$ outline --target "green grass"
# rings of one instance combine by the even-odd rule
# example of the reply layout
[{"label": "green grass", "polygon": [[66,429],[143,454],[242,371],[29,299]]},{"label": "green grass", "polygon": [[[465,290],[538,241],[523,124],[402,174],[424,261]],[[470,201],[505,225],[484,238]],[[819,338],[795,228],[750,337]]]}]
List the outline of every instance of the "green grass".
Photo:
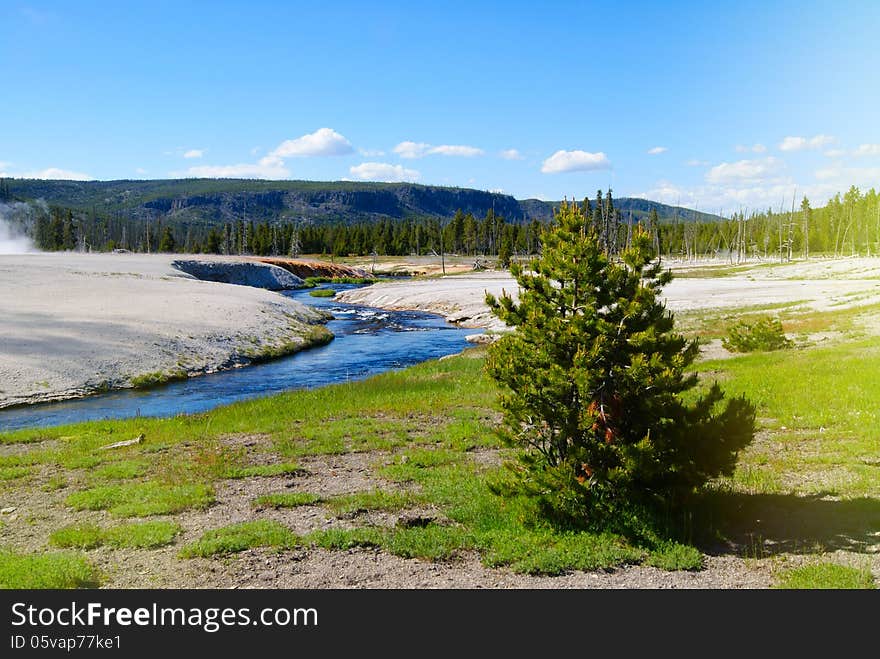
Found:
[{"label": "green grass", "polygon": [[876,584],[869,568],[857,568],[831,563],[819,563],[786,570],[780,574],[774,587],[781,589],[876,589]]},{"label": "green grass", "polygon": [[879,426],[880,414],[871,403],[880,396],[880,339],[872,339],[808,350],[752,354],[728,360],[702,362],[698,371],[716,371],[726,374],[725,389],[733,393],[745,393],[759,405],[759,413],[777,420],[777,427],[835,430],[856,433],[863,436],[874,435]]},{"label": "green grass", "polygon": [[101,528],[95,524],[86,523],[66,526],[52,532],[49,538],[49,542],[54,546],[62,548],[72,548],[84,550],[92,549],[100,546],[103,542],[103,532]]},{"label": "green grass", "polygon": [[405,509],[421,502],[422,498],[412,492],[403,492],[375,490],[367,492],[360,492],[337,496],[327,499],[325,503],[335,515],[348,515],[375,510],[394,512]]},{"label": "green grass", "polygon": [[145,475],[148,469],[148,464],[141,460],[122,460],[120,461],[106,464],[91,471],[90,476],[93,481],[124,480],[134,479]]},{"label": "green grass", "polygon": [[5,481],[19,479],[28,476],[31,472],[30,467],[0,467],[0,481]]},{"label": "green grass", "polygon": [[204,508],[214,502],[214,495],[211,487],[203,484],[191,484],[169,485],[151,481],[101,486],[74,493],[68,496],[66,501],[68,505],[77,510],[108,510],[111,514],[121,517],[138,517],[176,513],[192,508]]},{"label": "green grass", "polygon": [[0,589],[54,589],[93,588],[99,585],[98,572],[83,556],[68,552],[33,554],[22,554],[0,549]]},{"label": "green grass", "polygon": [[469,530],[462,527],[430,524],[424,527],[416,528],[396,528],[387,532],[383,538],[382,547],[392,554],[406,558],[418,558],[431,561],[450,560],[456,557],[461,551],[474,548],[474,539]]},{"label": "green grass", "polygon": [[375,527],[362,527],[353,529],[346,529],[334,528],[312,532],[301,539],[303,544],[333,550],[346,550],[358,547],[378,547],[382,546],[384,534],[383,530]]},{"label": "green grass", "polygon": [[336,296],[336,291],[329,289],[314,289],[309,292],[310,297],[323,298],[327,298]]},{"label": "green grass", "polygon": [[679,570],[698,570],[703,567],[704,561],[702,553],[693,546],[671,541],[661,543],[651,551],[644,563],[667,571]]},{"label": "green grass", "polygon": [[294,492],[292,493],[279,493],[263,495],[254,500],[254,505],[260,507],[287,508],[317,504],[321,502],[322,498],[318,495],[310,493],[300,492]]},{"label": "green grass", "polygon": [[72,525],[58,529],[50,535],[50,544],[61,548],[92,549],[105,544],[114,548],[140,548],[145,549],[159,547],[173,543],[175,536],[182,530],[178,524],[166,521],[148,521],[135,523],[125,523],[106,528],[102,528],[94,524],[86,523]]},{"label": "green grass", "polygon": [[222,473],[222,477],[227,478],[236,479],[256,477],[267,477],[285,475],[294,475],[302,473],[303,469],[294,463],[282,463],[276,464],[231,467],[226,471]]},{"label": "green grass", "polygon": [[68,484],[66,477],[63,475],[53,475],[41,486],[41,490],[45,492],[51,492],[66,488]]},{"label": "green grass", "polygon": [[255,547],[269,547],[279,549],[291,548],[297,545],[299,541],[296,535],[280,523],[268,520],[258,520],[235,524],[206,532],[198,541],[183,548],[180,553],[182,558],[206,557],[236,553]]},{"label": "green grass", "polygon": [[407,558],[417,558],[434,561],[453,559],[462,550],[473,547],[472,539],[466,529],[431,524],[422,528],[390,529],[375,527],[363,527],[352,529],[330,529],[313,532],[302,539],[303,544],[334,550],[346,550],[358,547],[380,547],[391,554]]}]

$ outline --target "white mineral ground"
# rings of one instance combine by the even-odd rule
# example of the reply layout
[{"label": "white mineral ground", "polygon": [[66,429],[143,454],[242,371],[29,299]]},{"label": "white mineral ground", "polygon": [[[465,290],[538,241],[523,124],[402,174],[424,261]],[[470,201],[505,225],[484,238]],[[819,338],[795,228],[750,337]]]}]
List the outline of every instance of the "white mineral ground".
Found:
[{"label": "white mineral ground", "polygon": [[[247,363],[247,355],[303,342],[323,316],[310,307],[271,291],[247,286],[200,281],[173,268],[174,255],[53,253],[0,256],[0,407],[81,396],[106,387],[130,387],[132,378],[147,374],[185,371],[191,375]],[[210,257],[191,257],[202,261]]]},{"label": "white mineral ground", "polygon": [[[799,302],[805,309],[824,310],[880,302],[880,258],[855,258],[784,264],[756,264],[738,267],[735,274],[722,277],[688,277],[688,270],[714,264],[708,262],[695,264],[667,263],[677,276],[663,291],[669,310],[676,311],[749,306]],[[508,272],[484,271],[472,273],[408,281],[382,282],[363,288],[350,290],[337,295],[337,300],[394,310],[422,310],[441,314],[465,327],[499,330],[505,327],[490,312],[484,301],[486,292],[499,296],[505,291],[516,297],[518,286]]]}]

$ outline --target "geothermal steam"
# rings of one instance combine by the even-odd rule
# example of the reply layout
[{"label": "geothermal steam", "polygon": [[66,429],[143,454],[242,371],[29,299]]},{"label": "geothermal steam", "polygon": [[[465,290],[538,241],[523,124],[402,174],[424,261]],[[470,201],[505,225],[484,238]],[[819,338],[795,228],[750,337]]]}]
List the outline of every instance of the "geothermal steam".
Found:
[{"label": "geothermal steam", "polygon": [[0,255],[21,254],[37,251],[26,232],[26,227],[30,218],[30,209],[27,204],[16,203],[12,204],[0,204]]}]

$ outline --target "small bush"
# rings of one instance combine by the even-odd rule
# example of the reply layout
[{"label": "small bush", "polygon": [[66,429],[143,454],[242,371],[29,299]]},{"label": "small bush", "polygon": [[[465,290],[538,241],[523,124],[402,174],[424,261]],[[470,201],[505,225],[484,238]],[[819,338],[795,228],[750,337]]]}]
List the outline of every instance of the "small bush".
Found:
[{"label": "small bush", "polygon": [[729,329],[727,336],[722,338],[722,344],[724,348],[732,352],[770,351],[789,348],[793,346],[793,342],[785,336],[781,322],[777,319],[770,317],[765,317],[753,323],[741,321]]}]

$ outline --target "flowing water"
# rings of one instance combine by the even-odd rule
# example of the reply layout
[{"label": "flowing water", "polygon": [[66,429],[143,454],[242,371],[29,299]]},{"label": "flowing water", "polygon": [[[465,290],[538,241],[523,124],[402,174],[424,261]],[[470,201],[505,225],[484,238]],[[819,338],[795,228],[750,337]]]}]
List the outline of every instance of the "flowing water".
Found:
[{"label": "flowing water", "polygon": [[[364,378],[387,370],[400,368],[460,351],[467,346],[464,335],[475,332],[451,325],[439,316],[420,312],[397,312],[335,302],[333,298],[312,298],[307,289],[284,293],[302,302],[328,310],[335,318],[326,325],[336,336],[329,344],[306,350],[291,356],[264,363],[193,378],[147,390],[123,390],[61,402],[39,404],[0,410],[0,431],[102,419],[142,416],[172,416],[177,414],[201,412],[231,402],[284,391]],[[324,286],[338,291],[353,287],[349,285],[335,284]]]}]

